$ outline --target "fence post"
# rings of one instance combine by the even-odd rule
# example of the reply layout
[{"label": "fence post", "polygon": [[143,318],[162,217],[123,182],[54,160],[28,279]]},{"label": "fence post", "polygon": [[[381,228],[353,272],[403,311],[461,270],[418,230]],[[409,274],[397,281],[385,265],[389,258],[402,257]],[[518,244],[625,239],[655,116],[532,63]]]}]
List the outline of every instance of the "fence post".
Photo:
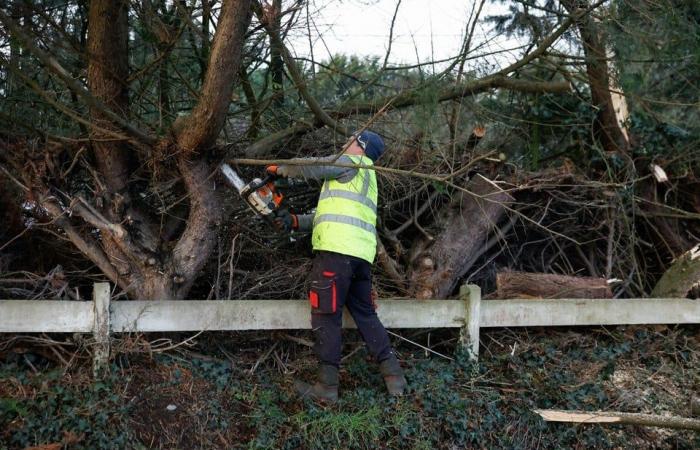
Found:
[{"label": "fence post", "polygon": [[95,341],[95,345],[93,353],[93,377],[99,377],[105,367],[107,367],[110,351],[110,287],[109,283],[95,283],[93,290],[94,316],[94,323],[93,334]]},{"label": "fence post", "polygon": [[481,296],[481,291],[479,286],[470,284],[466,284],[461,286],[459,295],[461,300],[465,302],[465,321],[460,338],[461,344],[467,351],[469,356],[474,362],[478,362],[479,346],[480,314]]}]

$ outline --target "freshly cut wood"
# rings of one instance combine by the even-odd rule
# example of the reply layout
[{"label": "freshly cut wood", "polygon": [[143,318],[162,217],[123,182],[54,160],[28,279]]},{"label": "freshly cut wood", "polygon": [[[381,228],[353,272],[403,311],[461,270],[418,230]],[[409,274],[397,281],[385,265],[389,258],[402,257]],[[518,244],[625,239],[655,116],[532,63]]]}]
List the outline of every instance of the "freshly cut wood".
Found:
[{"label": "freshly cut wood", "polygon": [[612,292],[606,280],[602,278],[588,277],[578,277],[552,274],[517,272],[499,272],[496,277],[497,287],[497,298],[503,299],[520,298],[612,298]]},{"label": "freshly cut wood", "polygon": [[668,182],[668,176],[663,168],[655,164],[651,164],[650,167],[651,172],[655,179],[658,183],[663,183]]},{"label": "freshly cut wood", "polygon": [[512,197],[495,183],[480,175],[476,175],[466,186],[467,192],[461,191],[455,194],[449,205],[443,207],[436,221],[442,229],[435,239],[425,238],[416,242],[412,251],[411,268],[409,275],[410,290],[415,298],[424,299],[444,299],[451,295],[461,278],[473,265],[486,248],[497,243],[497,239],[489,239],[499,232],[497,225],[506,212],[505,205],[512,201]]},{"label": "freshly cut wood", "polygon": [[588,412],[584,411],[548,410],[532,410],[546,421],[551,422],[586,423],[607,423],[648,426],[667,428],[695,430],[700,432],[700,419],[687,418],[676,416],[666,416],[637,413],[632,413],[609,411],[602,411]]},{"label": "freshly cut wood", "polygon": [[700,284],[700,243],[675,260],[657,283],[651,294],[652,297],[668,297],[685,298],[691,290]]},{"label": "freshly cut wood", "polygon": [[486,134],[486,130],[485,126],[481,125],[476,125],[473,129],[466,142],[464,148],[464,152],[474,149],[476,146]]}]

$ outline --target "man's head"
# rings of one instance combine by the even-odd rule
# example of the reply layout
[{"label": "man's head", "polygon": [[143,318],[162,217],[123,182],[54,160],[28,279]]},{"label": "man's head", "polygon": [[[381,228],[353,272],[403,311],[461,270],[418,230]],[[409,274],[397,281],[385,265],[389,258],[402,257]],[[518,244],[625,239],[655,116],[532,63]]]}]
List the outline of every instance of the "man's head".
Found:
[{"label": "man's head", "polygon": [[365,155],[369,157],[374,163],[378,160],[384,152],[385,148],[385,145],[382,138],[378,134],[371,131],[366,130],[359,133],[354,136],[355,143],[361,148]]}]

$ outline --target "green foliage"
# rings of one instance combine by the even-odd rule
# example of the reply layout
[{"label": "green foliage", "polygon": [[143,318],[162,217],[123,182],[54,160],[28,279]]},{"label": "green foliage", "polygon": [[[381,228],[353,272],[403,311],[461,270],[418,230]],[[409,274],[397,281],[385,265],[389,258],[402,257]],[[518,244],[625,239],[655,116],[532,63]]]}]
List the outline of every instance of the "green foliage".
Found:
[{"label": "green foliage", "polygon": [[25,389],[35,391],[36,395],[30,399],[0,398],[0,424],[10,424],[7,429],[0,431],[0,439],[7,438],[7,444],[16,447],[24,447],[53,442],[63,442],[65,431],[83,437],[75,448],[128,448],[129,436],[125,421],[128,409],[114,388],[117,378],[109,377],[102,382],[92,383],[84,387],[66,386],[60,370],[53,370],[31,377],[22,374],[17,377],[17,371],[21,369],[15,364],[6,364],[0,367],[0,378],[15,376]]},{"label": "green foliage", "polygon": [[642,112],[633,114],[630,118],[630,125],[631,129],[635,135],[643,137],[640,142],[637,152],[641,155],[656,157],[672,158],[680,156],[682,152],[688,148],[698,136],[693,136],[690,131],[677,125],[666,122],[661,122],[649,114]]},{"label": "green foliage", "polygon": [[[388,396],[376,367],[360,353],[346,362],[341,371],[341,395],[338,404],[327,408],[297,398],[291,389],[291,378],[262,364],[252,376],[243,365],[213,359],[184,361],[181,357],[158,356],[155,364],[139,370],[147,376],[145,398],[164,398],[167,405],[180,389],[189,392],[195,385],[198,393],[176,402],[181,415],[170,426],[188,435],[180,447],[219,448],[222,444],[217,435],[250,449],[284,448],[335,449],[410,448],[414,449],[463,448],[525,449],[532,448],[623,448],[644,446],[634,427],[586,426],[546,423],[531,411],[536,408],[586,409],[635,409],[623,403],[629,398],[660,413],[668,411],[667,397],[677,389],[684,391],[699,381],[697,351],[691,346],[693,329],[660,333],[644,327],[627,331],[607,330],[594,336],[572,332],[542,333],[528,345],[526,334],[509,332],[494,336],[501,344],[483,350],[478,366],[468,359],[466,352],[457,350],[454,362],[425,358],[424,354],[403,352],[410,393],[398,399]],[[137,381],[134,375],[81,386],[71,386],[59,372],[49,370],[36,377],[15,363],[3,365],[0,377],[11,377],[36,394],[31,399],[7,398],[0,399],[0,423],[13,424],[0,443],[13,447],[61,441],[64,430],[86,435],[76,448],[143,448],[148,442],[139,443],[133,429],[126,424],[144,423],[144,417],[161,420],[153,410],[140,411],[148,416],[137,416],[129,398],[121,397],[125,387]],[[655,443],[661,447],[696,448],[700,438],[692,433],[674,432]],[[641,381],[653,374],[664,389],[655,389],[650,385],[619,385],[620,373],[639,372]],[[169,373],[167,378],[148,378],[147,372]],[[676,376],[671,384],[662,377]],[[304,378],[305,371],[294,375]]]},{"label": "green foliage", "polygon": [[384,430],[384,425],[382,419],[383,412],[377,404],[367,408],[352,412],[336,411],[327,411],[313,406],[307,411],[302,411],[293,417],[295,427],[299,429],[304,442],[314,448],[328,448],[341,442],[350,447],[356,447],[367,441],[375,442],[381,437]]}]

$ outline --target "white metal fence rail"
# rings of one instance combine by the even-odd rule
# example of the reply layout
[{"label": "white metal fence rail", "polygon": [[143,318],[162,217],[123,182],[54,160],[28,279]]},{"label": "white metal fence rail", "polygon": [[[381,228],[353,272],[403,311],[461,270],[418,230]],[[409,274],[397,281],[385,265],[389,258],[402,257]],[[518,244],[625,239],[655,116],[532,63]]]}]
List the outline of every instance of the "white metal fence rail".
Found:
[{"label": "white metal fence rail", "polygon": [[[105,363],[109,353],[109,334],[117,332],[152,332],[238,330],[310,329],[309,303],[304,300],[158,301],[122,301],[110,303],[110,292],[108,283],[96,283],[93,302],[34,300],[0,300],[0,332],[93,332],[96,341],[95,362],[97,368]],[[486,327],[563,326],[631,324],[700,324],[700,301],[685,299],[525,299],[481,301],[480,289],[472,284],[462,287],[459,300],[379,300],[378,314],[387,328],[462,328],[462,344],[466,346],[474,358],[478,358],[479,329]],[[346,313],[344,327],[355,327],[352,320]]]}]

